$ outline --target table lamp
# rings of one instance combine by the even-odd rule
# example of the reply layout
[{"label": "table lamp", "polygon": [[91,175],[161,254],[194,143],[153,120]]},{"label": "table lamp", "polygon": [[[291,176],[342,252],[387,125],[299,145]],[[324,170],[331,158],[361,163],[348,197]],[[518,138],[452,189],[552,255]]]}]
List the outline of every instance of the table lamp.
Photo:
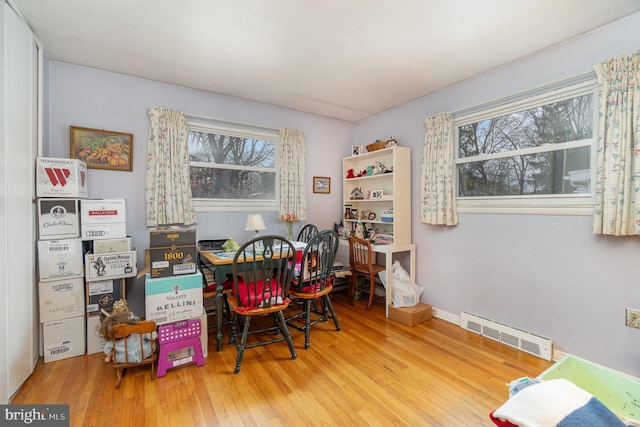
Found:
[{"label": "table lamp", "polygon": [[255,234],[254,238],[259,236],[259,230],[265,230],[266,228],[261,214],[248,214],[245,231],[255,230]]}]

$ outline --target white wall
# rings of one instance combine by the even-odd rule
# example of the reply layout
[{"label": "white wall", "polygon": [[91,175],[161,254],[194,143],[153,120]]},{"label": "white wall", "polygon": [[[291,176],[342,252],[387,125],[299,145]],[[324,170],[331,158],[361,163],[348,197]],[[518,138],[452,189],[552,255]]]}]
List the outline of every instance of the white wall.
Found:
[{"label": "white wall", "polygon": [[412,146],[412,236],[417,246],[417,283],[424,287],[423,300],[447,312],[456,314],[466,311],[553,339],[558,349],[636,376],[640,376],[640,331],[624,325],[624,307],[640,308],[640,286],[639,277],[640,242],[637,237],[617,238],[592,235],[591,218],[583,216],[556,216],[460,214],[458,227],[430,226],[419,222],[420,172],[424,140],[424,119],[430,115],[469,107],[593,70],[593,65],[601,60],[633,52],[640,48],[640,13],[548,50],[417,100],[357,124],[354,141],[360,145],[393,135],[401,145]]},{"label": "white wall", "polygon": [[[47,153],[52,157],[69,157],[69,125],[133,133],[134,137],[133,172],[110,171],[90,169],[88,173],[89,198],[126,198],[128,230],[138,248],[138,266],[143,264],[143,250],[148,247],[149,239],[144,210],[146,151],[146,142],[149,120],[146,112],[148,107],[168,107],[192,114],[277,128],[286,127],[305,130],[307,143],[307,184],[308,220],[322,228],[330,228],[341,218],[340,181],[342,172],[340,158],[348,154],[353,137],[353,125],[349,123],[170,85],[65,63],[50,61],[49,66],[49,117]],[[232,237],[245,242],[252,234],[244,231],[247,212],[198,214],[197,238]],[[127,299],[132,309],[141,316],[144,312],[144,283],[140,280],[128,282]],[[312,194],[312,176],[327,176],[332,178],[331,194]],[[284,234],[286,227],[276,220],[276,212],[263,212],[268,232]]]}]

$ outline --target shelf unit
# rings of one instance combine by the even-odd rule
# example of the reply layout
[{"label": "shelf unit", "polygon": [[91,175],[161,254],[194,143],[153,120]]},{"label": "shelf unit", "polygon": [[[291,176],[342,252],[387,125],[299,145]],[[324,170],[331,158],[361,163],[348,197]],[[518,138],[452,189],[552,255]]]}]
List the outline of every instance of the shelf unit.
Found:
[{"label": "shelf unit", "polygon": [[[410,148],[406,147],[396,146],[345,158],[343,160],[343,219],[345,226],[353,229],[358,221],[369,224],[378,229],[380,233],[393,236],[393,243],[403,245],[411,243],[411,153]],[[389,222],[383,221],[383,211],[393,210],[393,220]],[[346,209],[357,209],[357,219],[346,218]],[[363,210],[375,213],[375,219],[371,220],[361,218]],[[383,164],[386,169],[392,172],[375,174],[376,167],[379,163]],[[353,198],[352,193],[358,187],[362,192],[362,199]],[[372,200],[371,195],[379,190],[382,190],[382,198]],[[362,171],[372,169],[374,173],[357,177]],[[355,178],[346,178],[350,169],[354,170]]]}]

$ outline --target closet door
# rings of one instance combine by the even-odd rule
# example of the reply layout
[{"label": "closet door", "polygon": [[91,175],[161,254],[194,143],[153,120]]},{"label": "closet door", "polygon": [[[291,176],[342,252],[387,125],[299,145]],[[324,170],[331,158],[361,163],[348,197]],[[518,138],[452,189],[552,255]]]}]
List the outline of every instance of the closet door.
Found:
[{"label": "closet door", "polygon": [[3,60],[4,102],[2,120],[3,137],[0,160],[0,258],[2,263],[0,267],[0,312],[7,315],[0,316],[0,334],[3,350],[0,359],[0,402],[6,403],[32,372],[38,357],[38,324],[36,306],[37,301],[35,267],[35,206],[33,202],[35,195],[35,155],[37,146],[38,82],[38,49],[30,29],[12,8],[4,2],[4,56]]}]

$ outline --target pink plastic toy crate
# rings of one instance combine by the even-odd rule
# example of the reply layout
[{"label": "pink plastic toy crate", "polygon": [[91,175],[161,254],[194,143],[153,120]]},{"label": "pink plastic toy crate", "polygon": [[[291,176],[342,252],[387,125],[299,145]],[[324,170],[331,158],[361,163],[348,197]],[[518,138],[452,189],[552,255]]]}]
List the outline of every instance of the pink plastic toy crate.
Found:
[{"label": "pink plastic toy crate", "polygon": [[159,344],[167,344],[173,342],[194,338],[200,338],[201,332],[201,322],[199,318],[197,319],[192,319],[181,321],[159,326],[158,328]]}]

